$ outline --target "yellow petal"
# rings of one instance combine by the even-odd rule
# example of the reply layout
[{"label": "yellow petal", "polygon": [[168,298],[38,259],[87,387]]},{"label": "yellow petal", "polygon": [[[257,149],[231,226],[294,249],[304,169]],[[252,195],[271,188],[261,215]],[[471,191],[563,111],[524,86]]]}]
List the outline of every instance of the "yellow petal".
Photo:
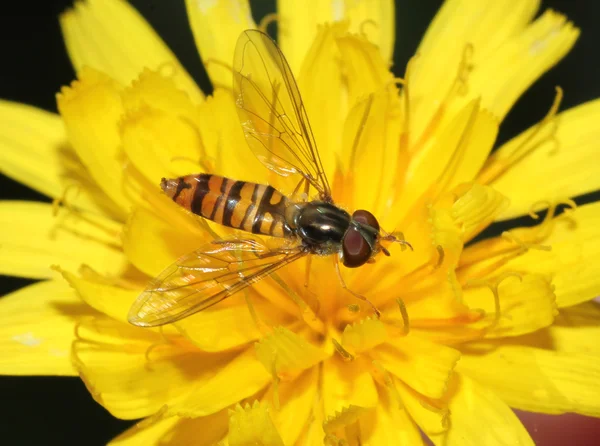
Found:
[{"label": "yellow petal", "polygon": [[[499,123],[497,119],[483,107],[478,110],[473,110],[474,114],[469,117],[469,121],[463,131],[460,142],[457,145],[441,176],[435,184],[433,189],[438,193],[441,191],[450,190],[460,184],[472,181],[480,170],[492,149],[494,143],[498,132]],[[479,105],[476,101],[475,104]]]},{"label": "yellow petal", "polygon": [[128,2],[121,0],[88,0],[76,3],[75,7],[63,13],[60,17],[60,23],[69,55],[76,71],[80,71],[85,65],[104,72],[124,85],[128,85],[144,68],[163,69],[169,73],[178,87],[186,91],[195,102],[202,101],[203,94],[167,46],[144,19]]},{"label": "yellow petal", "polygon": [[322,349],[309,342],[301,336],[284,327],[276,327],[273,332],[262,338],[255,345],[258,359],[269,373],[276,373],[283,378],[313,366],[324,360],[329,354]]},{"label": "yellow petal", "polygon": [[[363,98],[369,94],[385,88],[393,87],[393,75],[390,71],[388,62],[382,56],[377,47],[366,40],[365,36],[347,34],[337,38],[336,42],[340,52],[341,62],[345,69],[344,74],[348,84],[349,102],[350,106],[354,105],[359,98]],[[394,88],[390,88],[395,94],[397,97],[397,90]]]},{"label": "yellow petal", "polygon": [[[432,23],[417,52],[418,56],[410,71],[410,88],[411,102],[417,104],[411,117],[414,135],[420,136],[428,125],[439,118],[439,112],[461,106],[464,102],[482,96],[482,105],[501,119],[519,97],[537,78],[561,59],[569,50],[578,36],[578,31],[570,24],[566,24],[563,16],[550,12],[544,14],[532,24],[528,24],[535,14],[539,4],[539,0],[529,0],[516,3],[509,0],[502,0],[491,3],[472,1],[451,0],[445,3]],[[523,66],[529,67],[526,72],[522,71]],[[441,107],[439,101],[445,101]],[[441,65],[445,70],[438,70]]]},{"label": "yellow petal", "polygon": [[341,153],[339,157],[340,167],[343,172],[343,181],[338,185],[334,183],[333,197],[349,209],[368,209],[381,221],[385,216],[389,204],[387,198],[391,195],[397,179],[394,175],[394,167],[398,162],[397,146],[401,131],[401,117],[398,111],[397,91],[394,86],[384,87],[360,101],[350,111],[344,123]]},{"label": "yellow petal", "polygon": [[135,419],[153,414],[166,405],[172,410],[180,405],[195,388],[209,383],[231,359],[233,355],[205,354],[180,337],[165,338],[161,334],[107,319],[96,318],[82,322],[78,327],[77,334],[78,339],[73,345],[73,354],[74,362],[91,394],[94,398],[116,417],[127,419]]},{"label": "yellow petal", "polygon": [[[465,243],[490,224],[498,213],[507,205],[507,199],[488,186],[483,186],[472,182],[461,184],[441,195],[432,206],[428,206],[427,214],[428,218],[426,222],[421,214],[419,218],[410,221],[409,225],[404,230],[416,252],[412,253],[409,258],[413,265],[418,266],[426,262],[439,257],[439,251],[434,248],[441,247],[443,251],[442,263],[438,267],[453,268],[458,264]],[[424,225],[431,227],[431,235],[422,229]]]},{"label": "yellow petal", "polygon": [[236,42],[243,30],[257,28],[252,17],[248,0],[224,0],[204,1],[186,0],[186,7],[189,21],[197,47],[214,87],[231,89],[233,75],[231,68]]},{"label": "yellow petal", "polygon": [[[4,174],[52,198],[64,197],[66,203],[78,209],[96,212],[106,212],[117,217],[119,214],[104,193],[90,180],[89,175],[69,145],[63,122],[58,115],[23,104],[0,101],[0,119],[3,123],[0,147],[0,163]],[[69,187],[74,189],[67,193]]]},{"label": "yellow petal", "polygon": [[579,207],[570,213],[567,217],[554,222],[548,237],[542,240],[543,244],[551,247],[551,252],[537,249],[530,249],[522,255],[506,262],[497,270],[498,274],[505,271],[530,272],[544,275],[550,279],[555,288],[556,302],[559,307],[564,307],[587,301],[600,295],[600,280],[595,262],[600,254],[600,203],[593,203]]},{"label": "yellow petal", "polygon": [[74,82],[71,87],[63,87],[57,98],[58,109],[64,121],[70,141],[79,157],[88,170],[92,178],[104,191],[123,211],[127,211],[130,203],[124,195],[122,187],[124,162],[120,148],[121,143],[118,128],[118,123],[123,113],[123,109],[120,95],[121,89],[118,83],[102,73],[89,69],[84,69],[79,75],[79,80]]},{"label": "yellow petal", "polygon": [[[490,338],[516,336],[531,332],[551,325],[557,313],[554,291],[550,281],[540,274],[527,274],[520,277],[512,276],[500,279],[500,283],[496,283],[497,289],[493,290],[487,287],[465,288],[463,296],[464,302],[471,308],[484,310],[488,315],[488,320],[491,325],[490,329],[486,332],[486,337]],[[500,310],[499,314],[495,311],[495,296],[496,292]]]},{"label": "yellow petal", "polygon": [[[492,115],[480,107],[480,101],[473,100],[460,109],[426,146],[413,159],[409,165],[406,178],[409,182],[395,201],[399,203],[405,202],[415,203],[421,196],[430,201],[445,191],[452,189],[456,185],[473,180],[490,152],[497,133],[498,123]],[[400,212],[395,214],[400,218],[404,216],[407,207],[403,207]],[[425,192],[429,194],[424,197]]]},{"label": "yellow petal", "polygon": [[177,329],[188,338],[199,348],[204,351],[215,352],[229,349],[240,346],[259,339],[263,334],[254,317],[258,317],[258,322],[271,326],[285,323],[285,314],[271,303],[259,298],[254,293],[251,297],[252,309],[256,314],[252,315],[249,308],[243,301],[239,304],[227,307],[220,306],[216,308],[203,311],[182,320],[176,323]]},{"label": "yellow petal", "polygon": [[182,420],[177,417],[172,417],[164,419],[159,418],[155,420],[151,417],[136,424],[118,436],[111,440],[108,444],[111,446],[141,446],[159,443],[160,440],[165,437],[169,438],[169,434],[176,432],[181,428],[182,421],[193,422],[197,420]]},{"label": "yellow petal", "polygon": [[448,398],[451,428],[444,433],[428,435],[434,444],[449,446],[456,445],[465,446],[472,445],[476,446],[485,445],[530,445],[534,444],[526,430],[512,410],[492,391],[480,385],[464,374],[455,374]]},{"label": "yellow petal", "polygon": [[[176,417],[162,418],[162,411],[155,416],[145,419],[112,440],[108,445],[112,446],[146,446],[156,444],[164,444],[204,446],[212,446],[222,440],[228,430],[228,421],[227,410],[223,410],[214,414],[204,417],[189,419]],[[203,435],[198,435],[199,431]]]},{"label": "yellow petal", "polygon": [[[197,223],[195,228],[190,228],[193,220],[176,208],[173,202],[168,203],[161,200],[163,206],[169,212],[164,214],[158,214],[162,209],[155,208],[156,212],[152,212],[143,207],[136,207],[130,216],[123,233],[123,249],[129,260],[139,269],[152,277],[157,275],[181,256],[188,253],[197,248],[207,241],[205,234],[201,232],[201,228]],[[169,221],[164,220],[160,215],[169,215]]]},{"label": "yellow petal", "polygon": [[461,229],[461,237],[464,242],[467,242],[484,229],[491,223],[500,212],[508,206],[509,200],[503,195],[492,188],[475,183],[471,183],[465,189],[461,190],[459,195],[457,190],[454,191],[458,196],[451,209],[452,217],[454,221]]},{"label": "yellow petal", "polygon": [[163,112],[145,107],[128,114],[122,122],[121,132],[124,151],[139,171],[143,173],[149,181],[158,187],[161,178],[171,178],[185,175],[198,170],[197,164],[192,161],[201,159],[201,149],[202,145],[199,133],[193,124],[175,116],[171,116]]},{"label": "yellow petal", "polygon": [[200,133],[196,125],[197,111],[187,95],[176,87],[172,80],[146,69],[130,88],[126,89],[123,94],[123,101],[126,114],[120,125],[124,151],[139,171],[143,173],[151,183],[158,184],[162,177],[170,178],[198,171],[201,160],[206,158]]},{"label": "yellow petal", "polygon": [[302,8],[298,8],[297,3],[290,0],[277,0],[279,42],[291,66],[293,71],[297,73],[304,60],[311,44],[317,34],[318,26],[328,22],[350,21],[350,32],[365,34],[368,40],[378,46],[382,57],[386,61],[390,61],[392,57],[395,33],[395,23],[394,2],[387,0],[372,0],[357,2],[345,0],[338,0],[330,2],[324,2],[317,0],[311,0],[304,3]]},{"label": "yellow petal", "polygon": [[197,110],[203,103],[198,105],[192,102],[188,93],[180,88],[171,76],[161,71],[145,68],[136,77],[131,84],[123,91],[122,98],[125,110],[132,111],[147,106],[151,108],[195,122],[197,118]]},{"label": "yellow petal", "polygon": [[[518,35],[507,40],[505,44],[495,49],[492,53],[479,55],[477,45],[474,46],[475,58],[474,64],[478,67],[466,83],[474,95],[482,95],[482,105],[502,120],[517,100],[538,78],[561,60],[570,50],[579,36],[579,30],[561,14],[549,10],[545,12]],[[509,8],[515,8],[512,3]]]},{"label": "yellow petal", "polygon": [[400,405],[398,400],[389,395],[390,392],[380,391],[379,401],[374,411],[361,418],[360,423],[360,427],[362,444],[371,445],[413,445],[417,446],[423,444],[423,438],[417,427],[405,409]]},{"label": "yellow petal", "polygon": [[71,344],[74,339],[74,327],[80,317],[90,315],[94,312],[79,300],[65,281],[57,280],[36,283],[0,298],[0,349],[3,353],[0,357],[0,375],[45,375],[76,376],[77,372],[72,365],[70,355]]},{"label": "yellow petal", "polygon": [[82,300],[95,309],[113,318],[122,322],[127,323],[127,314],[135,298],[140,294],[142,290],[137,290],[127,289],[107,283],[108,281],[101,282],[99,276],[88,270],[87,278],[81,277],[66,271],[62,271],[63,276],[77,293]]},{"label": "yellow petal", "polygon": [[360,358],[354,361],[349,362],[345,362],[336,356],[323,363],[322,374],[322,396],[325,414],[331,416],[340,411],[345,407],[353,405],[368,408],[376,407],[378,400],[377,390],[369,369],[370,365],[366,359]]},{"label": "yellow petal", "polygon": [[490,183],[497,190],[510,198],[510,205],[506,211],[501,214],[501,218],[511,218],[527,213],[537,201],[555,201],[600,189],[600,165],[597,161],[599,153],[597,143],[599,137],[598,128],[595,124],[600,118],[600,99],[581,105],[560,114],[538,131],[537,126],[530,129],[506,143],[493,154],[486,166],[490,169],[502,170],[502,174]]},{"label": "yellow petal", "polygon": [[377,318],[368,318],[346,326],[343,331],[341,341],[343,347],[353,354],[367,351],[386,341],[388,336],[384,323]]},{"label": "yellow petal", "polygon": [[217,371],[213,371],[210,378],[199,382],[195,377],[192,381],[194,385],[194,389],[181,404],[171,408],[167,413],[187,417],[205,416],[216,412],[254,394],[263,388],[271,379],[271,374],[266,371],[263,365],[256,357],[253,348],[239,354],[225,365],[221,365]]},{"label": "yellow petal", "polygon": [[399,400],[398,404],[405,409],[412,419],[426,435],[437,434],[447,431],[449,427],[449,413],[447,408],[447,404],[441,404],[438,402],[434,402],[419,394],[402,382],[396,379],[391,379],[392,384],[393,394],[396,393]]},{"label": "yellow petal", "polygon": [[511,407],[528,411],[554,414],[572,412],[596,417],[600,416],[600,357],[596,354],[572,353],[563,353],[524,346],[495,344],[477,346],[483,353],[467,350],[461,360],[459,369],[484,386],[494,391]]},{"label": "yellow petal", "polygon": [[82,263],[86,263],[102,274],[117,275],[125,270],[127,262],[119,247],[120,242],[119,238],[120,224],[99,215],[85,214],[85,218],[76,213],[60,211],[57,216],[53,216],[53,209],[51,204],[31,202],[5,201],[0,204],[0,233],[2,234],[0,254],[0,270],[2,274],[33,278],[48,278],[56,276],[51,269],[52,264],[71,270],[77,270]]},{"label": "yellow petal", "polygon": [[[288,382],[282,382],[278,384],[278,398],[280,402],[280,408],[271,414],[285,445],[294,444],[304,430],[306,423],[310,418],[315,400],[318,384],[318,376],[319,372],[318,368],[314,367],[302,374],[295,380]],[[263,399],[263,401],[273,401],[273,386],[272,386]]]},{"label": "yellow petal", "polygon": [[243,446],[253,444],[279,446],[283,446],[284,444],[271,418],[270,411],[267,405],[255,401],[252,405],[246,404],[243,408],[238,404],[235,409],[230,411],[228,440],[230,446]]},{"label": "yellow petal", "polygon": [[229,178],[251,181],[262,184],[268,183],[277,188],[283,177],[273,174],[274,181],[269,181],[268,172],[270,172],[258,159],[250,149],[246,140],[238,117],[234,100],[231,92],[223,90],[216,90],[199,109],[200,130],[207,157],[207,162],[213,165],[213,169],[206,169],[213,173],[218,173]]},{"label": "yellow petal", "polygon": [[[432,97],[444,96],[438,92],[445,92],[453,80],[448,74],[453,72],[453,68],[458,67],[466,42],[471,42],[479,58],[492,51],[508,38],[521,32],[536,13],[540,0],[528,0],[515,3],[508,0],[503,0],[492,3],[484,3],[473,0],[466,1],[458,0],[446,1],[430,25],[417,51],[419,55],[418,63],[413,72],[415,83],[411,87],[415,94],[419,94],[421,89],[431,88]],[[445,70],[439,70],[440,65]]]},{"label": "yellow petal", "polygon": [[[341,55],[335,39],[347,32],[347,23],[339,23],[339,24],[323,26],[318,32],[314,41],[310,47],[297,78],[298,84],[310,123],[317,144],[320,148],[320,155],[324,169],[329,178],[333,177],[336,158],[336,154],[341,154],[341,139],[339,135],[343,135],[344,120],[347,113],[345,102],[345,88],[342,77],[342,70],[338,60]],[[318,66],[318,71],[314,69]]]},{"label": "yellow petal", "polygon": [[388,344],[377,347],[373,352],[374,356],[384,369],[401,379],[408,385],[423,395],[433,398],[439,398],[445,394],[450,377],[460,357],[460,351],[424,339],[412,333],[405,337],[395,340],[393,344]]},{"label": "yellow petal", "polygon": [[[600,304],[594,301],[590,301],[574,306],[561,309],[555,320],[555,323],[547,329],[554,349],[560,352],[577,353],[584,353],[600,355],[600,344],[595,340],[600,339]],[[538,340],[538,346],[543,344]]]},{"label": "yellow petal", "polygon": [[323,424],[323,428],[329,439],[334,440],[339,442],[340,438],[338,436],[341,432],[347,439],[348,437],[356,443],[359,436],[357,429],[359,420],[371,411],[363,407],[352,405],[350,405],[330,416],[329,415]]}]

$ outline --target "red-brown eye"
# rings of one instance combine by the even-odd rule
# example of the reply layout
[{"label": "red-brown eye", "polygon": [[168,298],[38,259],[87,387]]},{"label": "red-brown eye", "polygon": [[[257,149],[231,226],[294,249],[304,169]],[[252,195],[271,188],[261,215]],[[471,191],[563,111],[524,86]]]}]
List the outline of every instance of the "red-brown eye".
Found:
[{"label": "red-brown eye", "polygon": [[359,223],[368,225],[375,229],[378,233],[380,229],[379,223],[376,218],[373,214],[366,210],[357,210],[353,213],[352,218]]},{"label": "red-brown eye", "polygon": [[343,258],[343,264],[347,267],[352,268],[360,266],[367,262],[371,256],[372,252],[371,248],[360,232],[351,226],[347,231],[342,242]]}]

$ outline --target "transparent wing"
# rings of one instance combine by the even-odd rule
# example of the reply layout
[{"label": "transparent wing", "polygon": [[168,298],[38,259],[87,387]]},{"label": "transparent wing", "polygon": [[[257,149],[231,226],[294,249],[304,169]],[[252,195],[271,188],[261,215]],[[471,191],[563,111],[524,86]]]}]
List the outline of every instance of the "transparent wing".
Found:
[{"label": "transparent wing", "polygon": [[212,306],[254,283],[261,280],[280,268],[302,257],[307,254],[301,246],[271,250],[255,238],[246,240],[227,240],[211,242],[203,247],[180,258],[155,278],[133,304],[128,315],[129,322],[135,325],[149,327],[162,325],[174,322]]},{"label": "transparent wing", "polygon": [[300,93],[290,68],[282,52],[268,35],[258,30],[246,30],[240,36],[237,43],[234,60],[234,79],[233,86],[240,121],[249,145],[261,162],[279,175],[286,176],[297,173],[303,176],[319,193],[322,199],[328,200],[331,196],[330,187],[324,171],[307,115]]}]

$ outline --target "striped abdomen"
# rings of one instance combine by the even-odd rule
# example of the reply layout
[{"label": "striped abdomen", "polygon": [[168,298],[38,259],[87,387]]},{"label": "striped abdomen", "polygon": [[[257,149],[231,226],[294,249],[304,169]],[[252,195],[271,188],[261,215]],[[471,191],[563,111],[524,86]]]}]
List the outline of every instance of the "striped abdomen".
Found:
[{"label": "striped abdomen", "polygon": [[288,201],[286,197],[272,187],[244,181],[238,181],[211,174],[199,174],[170,179],[162,179],[161,184],[162,190],[177,203],[189,211],[222,225],[239,229],[254,233],[283,237],[291,235],[291,231],[285,220],[285,211]]}]

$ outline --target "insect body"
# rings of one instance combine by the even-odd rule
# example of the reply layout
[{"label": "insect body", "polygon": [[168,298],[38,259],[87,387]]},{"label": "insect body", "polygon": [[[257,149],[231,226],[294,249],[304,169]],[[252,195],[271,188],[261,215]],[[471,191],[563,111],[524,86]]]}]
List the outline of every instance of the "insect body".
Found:
[{"label": "insect body", "polygon": [[279,237],[290,236],[292,232],[285,218],[286,209],[289,203],[287,198],[272,187],[243,181],[237,181],[211,174],[200,174],[182,177],[175,179],[163,179],[161,185],[166,194],[184,208],[200,216],[225,226],[243,230],[254,233]]},{"label": "insect body", "polygon": [[[270,275],[278,269],[307,255],[337,255],[346,267],[358,267],[370,261],[379,252],[389,255],[381,241],[408,243],[382,231],[377,220],[368,210],[357,210],[351,215],[333,202],[330,189],[297,85],[284,56],[269,36],[257,30],[247,30],[238,39],[234,61],[234,93],[241,123],[249,146],[266,167],[283,176],[297,174],[300,180],[295,192],[289,198],[270,186],[235,180],[211,174],[200,174],[162,180],[161,187],[168,196],[188,211],[222,225],[246,231],[250,236],[231,240],[217,240],[182,257],[153,280],[132,306],[129,315],[130,323],[141,326],[157,326],[173,322],[212,306],[252,284]],[[271,249],[249,233],[281,238],[287,241],[283,248]],[[318,196],[312,201],[307,200],[312,187]],[[350,291],[355,296],[368,302],[366,298]],[[304,194],[297,194],[303,185]],[[338,274],[345,288],[336,262]]]}]

